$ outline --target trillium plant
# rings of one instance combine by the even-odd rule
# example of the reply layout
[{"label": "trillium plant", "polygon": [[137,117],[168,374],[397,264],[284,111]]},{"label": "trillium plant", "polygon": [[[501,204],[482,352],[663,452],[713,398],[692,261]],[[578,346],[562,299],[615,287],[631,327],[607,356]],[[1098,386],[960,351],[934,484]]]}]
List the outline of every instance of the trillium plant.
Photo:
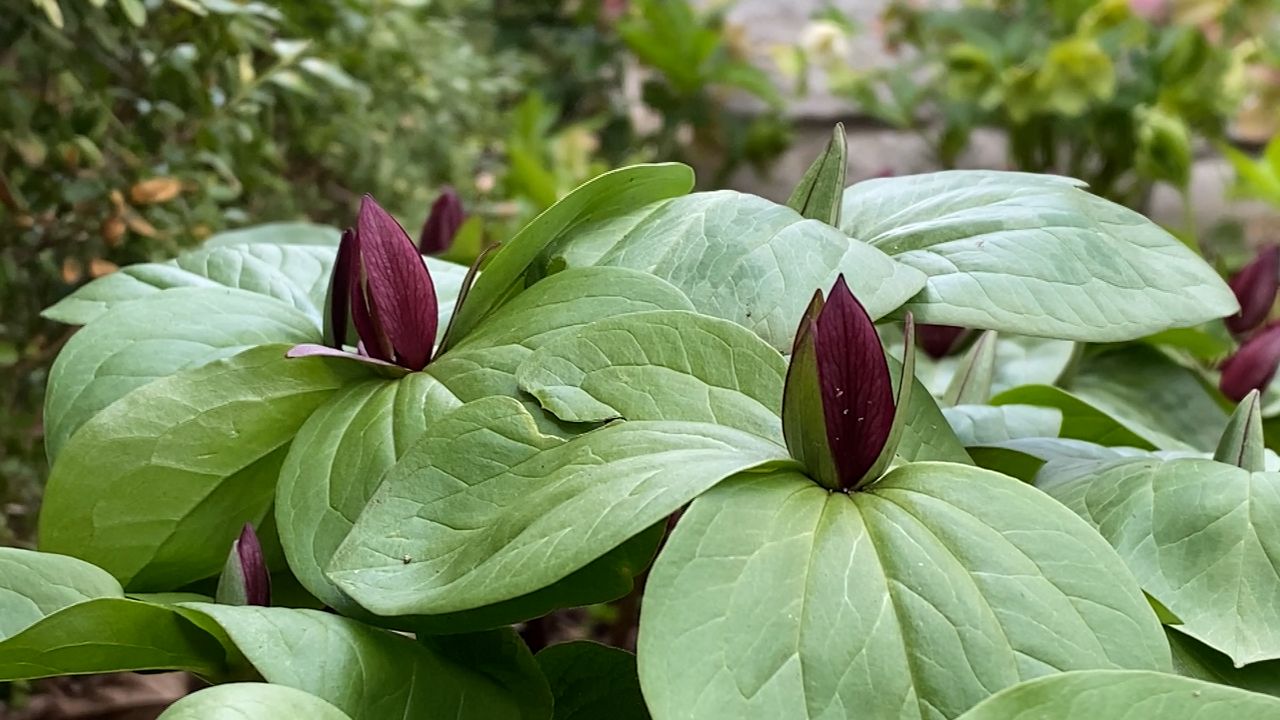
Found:
[{"label": "trillium plant", "polygon": [[1226,281],[1194,251],[1140,215],[1102,199],[1067,177],[960,170],[845,184],[845,139],[840,128],[785,205],[737,192],[692,192],[692,171],[674,163],[621,168],[584,184],[468,267],[443,259],[468,225],[455,195],[442,196],[416,242],[369,196],[348,230],[280,223],[225,233],[170,261],[132,265],[79,288],[45,313],[78,329],[49,375],[45,421],[50,470],[36,549],[0,548],[0,681],[116,671],[187,670],[210,684],[167,709],[164,718],[761,719],[1260,719],[1280,717],[1280,446],[1280,325],[1270,320],[1280,278],[1280,251],[1270,247]]}]

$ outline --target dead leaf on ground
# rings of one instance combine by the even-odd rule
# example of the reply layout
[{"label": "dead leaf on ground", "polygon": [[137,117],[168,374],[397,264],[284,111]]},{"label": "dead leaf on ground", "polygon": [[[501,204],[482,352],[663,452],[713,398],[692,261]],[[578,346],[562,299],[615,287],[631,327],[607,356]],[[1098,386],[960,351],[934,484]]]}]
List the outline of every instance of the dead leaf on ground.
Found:
[{"label": "dead leaf on ground", "polygon": [[182,182],[175,177],[156,177],[137,183],[130,188],[130,198],[134,204],[153,204],[167,202],[177,197],[182,192]]}]

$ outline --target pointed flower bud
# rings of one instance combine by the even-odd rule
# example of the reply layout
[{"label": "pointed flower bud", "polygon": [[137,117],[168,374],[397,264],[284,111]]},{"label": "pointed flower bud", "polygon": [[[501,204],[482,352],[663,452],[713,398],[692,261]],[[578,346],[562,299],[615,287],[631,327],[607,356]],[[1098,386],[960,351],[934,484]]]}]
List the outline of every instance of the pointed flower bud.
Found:
[{"label": "pointed flower bud", "polygon": [[919,346],[927,355],[936,360],[952,354],[957,350],[971,331],[966,328],[942,325],[921,324],[916,327]]},{"label": "pointed flower bud", "polygon": [[[820,295],[813,300],[799,328],[784,392],[783,405],[784,436],[793,456],[804,464],[816,481],[828,488],[849,491],[875,479],[888,463],[895,447],[896,405],[887,360],[872,320],[840,276],[824,303]],[[908,389],[912,381],[904,376],[903,382]],[[899,405],[906,399],[901,391]]]},{"label": "pointed flower bud", "polygon": [[233,543],[217,587],[216,601],[223,604],[268,606],[270,602],[270,578],[264,559],[260,543],[251,525],[246,523],[239,537]]},{"label": "pointed flower bud", "polygon": [[364,195],[356,228],[345,231],[340,240],[326,303],[328,307],[325,336],[331,347],[305,344],[294,347],[288,353],[289,358],[319,355],[350,355],[342,350],[348,339],[348,323],[354,326],[357,337],[357,357],[409,371],[421,371],[432,358],[438,326],[438,304],[433,283],[423,259],[402,227],[368,195]]},{"label": "pointed flower bud", "polygon": [[1280,245],[1269,245],[1260,251],[1251,262],[1230,278],[1229,284],[1241,307],[1240,312],[1225,319],[1226,327],[1235,335],[1244,334],[1262,324],[1270,313],[1280,287]]},{"label": "pointed flower bud", "polygon": [[1235,402],[1242,401],[1251,390],[1264,391],[1271,381],[1280,365],[1280,321],[1265,327],[1247,341],[1230,357],[1222,365],[1219,386],[1224,395]]},{"label": "pointed flower bud", "polygon": [[421,231],[418,248],[421,253],[427,255],[437,255],[448,250],[466,218],[460,198],[452,187],[446,186],[434,202]]}]

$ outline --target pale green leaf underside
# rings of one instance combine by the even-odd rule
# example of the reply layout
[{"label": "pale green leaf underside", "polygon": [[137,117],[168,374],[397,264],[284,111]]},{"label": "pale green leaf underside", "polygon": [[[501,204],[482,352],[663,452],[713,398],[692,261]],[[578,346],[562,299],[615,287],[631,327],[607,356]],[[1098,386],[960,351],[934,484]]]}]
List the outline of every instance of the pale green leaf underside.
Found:
[{"label": "pale green leaf underside", "polygon": [[[992,378],[992,395],[1027,384],[1055,384],[1071,360],[1076,344],[1069,341],[1013,335],[1002,333],[997,336],[995,350],[995,371]],[[942,398],[962,360],[960,355],[949,356],[936,360],[923,353],[917,353],[916,375],[936,398]],[[896,357],[900,356],[902,347],[900,325],[878,327],[888,351]]]},{"label": "pale green leaf underside", "polygon": [[562,579],[660,520],[721,479],[768,462],[785,459],[778,446],[747,433],[706,423],[633,421],[607,426],[567,441],[539,433],[529,412],[512,398],[492,397],[468,404],[432,425],[391,471],[332,560],[328,576],[367,610],[380,614],[439,613],[469,609],[517,597]]},{"label": "pale green leaf underside", "polygon": [[176,288],[115,306],[73,336],[59,354],[51,370],[45,399],[46,451],[52,461],[75,430],[108,405],[150,381],[236,354],[255,346],[276,343],[294,344],[320,341],[320,328],[309,315],[270,297],[229,288]]},{"label": "pale green leaf underside", "polygon": [[339,244],[341,233],[337,228],[325,225],[302,222],[277,222],[257,225],[235,230],[224,231],[210,236],[203,243],[204,248],[231,245],[262,244],[269,245],[311,245],[325,247],[335,247]]},{"label": "pale green leaf underside", "polygon": [[1183,676],[1280,697],[1280,660],[1253,663],[1242,668],[1236,668],[1229,657],[1171,628],[1167,628],[1166,632],[1172,651],[1175,671]]},{"label": "pale green leaf underside", "polygon": [[1280,658],[1280,572],[1274,559],[1280,556],[1280,473],[1248,472],[1230,465],[1197,459],[1125,461],[1075,479],[1046,486],[1045,490],[1086,519],[1115,547],[1148,592],[1182,620],[1179,630],[1230,656],[1238,665]]},{"label": "pale green leaf underside", "polygon": [[122,398],[89,420],[71,439],[52,469],[41,509],[41,549],[76,556],[104,568],[131,590],[168,590],[219,572],[230,544],[245,522],[261,522],[271,504],[275,481],[284,450],[302,423],[335,389],[366,372],[355,364],[325,358],[285,359],[286,345],[268,345],[152,382]]},{"label": "pale green leaf underside", "polygon": [[287,686],[261,683],[234,683],[204,689],[180,699],[159,716],[158,720],[286,720],[293,717],[302,720],[351,720],[349,716],[319,697]]},{"label": "pale green leaf underside", "polygon": [[191,604],[184,606],[209,617],[225,631],[255,669],[270,683],[289,686],[324,699],[356,720],[380,720],[403,717],[460,720],[541,720],[550,717],[550,697],[519,694],[494,680],[479,663],[463,663],[423,643],[332,614],[311,610]]},{"label": "pale green leaf underside", "polygon": [[897,468],[866,491],[849,495],[829,493],[801,475],[779,474],[729,480],[697,499],[682,518],[651,573],[641,616],[639,671],[646,698],[655,720],[734,718],[878,719],[953,718],[990,694],[1025,679],[1068,669],[1129,667],[1165,670],[1170,666],[1169,650],[1154,614],[1116,554],[1085,524],[1035,489],[988,471],[947,463],[918,463]]},{"label": "pale green leaf underside", "polygon": [[1186,327],[1231,314],[1239,308],[1233,295],[1214,270],[1170,234],[1137,213],[1081,190],[1079,181],[1059,177],[994,171],[950,171],[923,175],[867,180],[845,190],[841,228],[851,236],[868,243],[929,276],[924,290],[907,305],[919,321],[1083,341],[1128,341],[1172,327]]},{"label": "pale green leaf underside", "polygon": [[1151,450],[1192,450],[1191,446],[1129,417],[1118,417],[1079,396],[1057,387],[1042,385],[1028,385],[1003,392],[992,399],[992,405],[1029,405],[1056,409],[1062,414],[1061,437],[1089,442],[1107,446],[1123,446]]},{"label": "pale green leaf underside", "polygon": [[918,272],[894,261],[876,249],[847,237],[821,221],[805,219],[792,209],[757,197],[730,191],[695,194],[647,206],[634,212],[578,229],[552,249],[552,259],[573,266],[609,265],[649,271],[682,289],[699,312],[730,320],[747,327],[780,351],[788,350],[802,313],[815,290],[827,291],[842,272],[854,293],[874,318],[895,310],[923,286],[924,277]]},{"label": "pale green leaf underside", "polygon": [[1062,423],[1062,412],[1055,408],[1013,404],[1000,406],[982,405],[959,405],[941,410],[963,445],[967,447],[988,445],[1021,438],[1038,437],[1057,437]]},{"label": "pale green leaf underside", "polygon": [[1268,720],[1280,716],[1280,700],[1260,694],[1168,674],[1135,670],[1086,670],[1040,678],[1003,691],[961,716],[960,720]]}]

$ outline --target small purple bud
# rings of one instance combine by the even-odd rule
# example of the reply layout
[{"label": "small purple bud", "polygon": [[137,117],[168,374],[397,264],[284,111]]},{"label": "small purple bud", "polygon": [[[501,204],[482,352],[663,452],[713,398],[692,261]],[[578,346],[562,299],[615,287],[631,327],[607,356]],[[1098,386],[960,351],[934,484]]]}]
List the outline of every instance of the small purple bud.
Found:
[{"label": "small purple bud", "polygon": [[1239,402],[1252,390],[1264,391],[1270,383],[1280,365],[1280,322],[1270,324],[1251,337],[1230,357],[1222,365],[1219,386],[1223,394],[1233,401]]},{"label": "small purple bud", "polygon": [[1225,319],[1226,327],[1235,335],[1242,335],[1257,327],[1265,321],[1275,302],[1280,282],[1280,245],[1269,245],[1264,248],[1245,266],[1230,279],[1229,284],[1241,307],[1240,312]]},{"label": "small purple bud", "polygon": [[260,543],[251,525],[246,523],[238,538],[234,541],[217,588],[217,601],[224,604],[269,606],[271,593],[270,578],[264,559]]},{"label": "small purple bud", "polygon": [[943,325],[919,324],[916,327],[916,336],[918,347],[933,359],[940,359],[954,353],[971,331],[966,328]]},{"label": "small purple bud", "polygon": [[423,255],[437,255],[448,250],[466,218],[460,198],[452,187],[446,185],[433,204],[421,231],[418,248]]}]

